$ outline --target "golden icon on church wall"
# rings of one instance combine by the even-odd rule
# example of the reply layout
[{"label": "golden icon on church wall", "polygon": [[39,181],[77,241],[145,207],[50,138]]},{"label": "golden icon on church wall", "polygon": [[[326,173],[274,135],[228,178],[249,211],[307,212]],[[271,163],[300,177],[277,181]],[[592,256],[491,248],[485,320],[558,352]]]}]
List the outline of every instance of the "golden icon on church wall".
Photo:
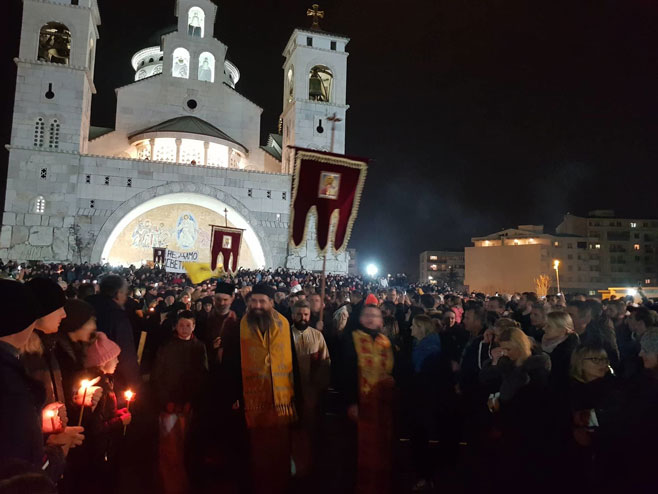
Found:
[{"label": "golden icon on church wall", "polygon": [[340,182],[340,174],[328,172],[321,172],[320,178],[318,198],[334,199],[338,198]]}]

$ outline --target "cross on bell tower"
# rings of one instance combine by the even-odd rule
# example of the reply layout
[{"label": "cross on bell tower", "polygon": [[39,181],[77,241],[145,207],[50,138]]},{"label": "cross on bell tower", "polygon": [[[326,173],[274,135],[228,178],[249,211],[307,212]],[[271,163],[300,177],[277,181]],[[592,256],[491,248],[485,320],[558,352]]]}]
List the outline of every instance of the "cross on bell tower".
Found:
[{"label": "cross on bell tower", "polygon": [[324,11],[319,11],[319,4],[313,4],[311,9],[307,9],[307,16],[313,17],[313,21],[310,29],[316,30],[320,30],[319,19],[324,19]]}]

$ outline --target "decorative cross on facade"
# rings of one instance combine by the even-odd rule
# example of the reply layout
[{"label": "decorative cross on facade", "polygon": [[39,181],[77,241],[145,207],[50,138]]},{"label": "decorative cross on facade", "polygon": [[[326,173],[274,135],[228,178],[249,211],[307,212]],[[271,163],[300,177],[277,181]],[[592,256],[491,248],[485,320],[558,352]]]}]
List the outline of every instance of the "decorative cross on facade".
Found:
[{"label": "decorative cross on facade", "polygon": [[225,226],[228,227],[228,212],[227,208],[224,209],[225,219]]},{"label": "decorative cross on facade", "polygon": [[333,152],[334,150],[334,146],[335,128],[337,123],[342,121],[342,119],[338,117],[336,113],[332,114],[334,115],[325,118],[332,123],[331,136],[331,140],[330,151]]},{"label": "decorative cross on facade", "polygon": [[320,29],[319,23],[319,19],[324,18],[324,11],[319,11],[319,4],[313,4],[311,9],[307,9],[307,16],[313,16],[313,21],[311,29]]}]

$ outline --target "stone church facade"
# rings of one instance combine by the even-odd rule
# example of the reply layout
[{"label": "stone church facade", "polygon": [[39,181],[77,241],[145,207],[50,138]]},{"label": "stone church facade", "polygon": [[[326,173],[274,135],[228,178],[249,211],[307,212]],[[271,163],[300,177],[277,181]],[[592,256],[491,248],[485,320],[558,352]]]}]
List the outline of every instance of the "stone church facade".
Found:
[{"label": "stone church facade", "polygon": [[[100,13],[97,0],[24,0],[21,42],[16,62],[18,69],[4,213],[0,235],[0,259],[136,264],[147,261],[151,246],[179,249],[206,249],[208,225],[195,224],[192,231],[200,237],[195,247],[176,245],[174,236],[186,204],[202,212],[203,221],[226,222],[245,231],[243,244],[250,267],[280,267],[320,269],[321,262],[311,237],[304,248],[292,252],[288,245],[288,226],[291,192],[292,162],[290,146],[329,150],[343,154],[345,141],[347,38],[317,30],[295,30],[285,48],[282,135],[271,134],[266,144],[260,145],[260,107],[237,92],[239,69],[226,58],[227,47],[213,35],[217,5],[209,0],[177,0],[175,4],[178,25],[132,57],[136,80],[116,90],[117,110],[114,129],[90,126],[91,99],[95,91],[93,79]],[[330,272],[347,272],[347,255],[328,256],[327,267]],[[336,115],[340,120],[333,133],[326,118]]]}]

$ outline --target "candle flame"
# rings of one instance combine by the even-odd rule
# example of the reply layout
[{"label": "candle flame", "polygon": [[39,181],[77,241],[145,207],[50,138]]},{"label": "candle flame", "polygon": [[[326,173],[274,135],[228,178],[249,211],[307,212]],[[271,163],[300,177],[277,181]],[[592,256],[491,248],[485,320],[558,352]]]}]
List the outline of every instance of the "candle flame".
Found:
[{"label": "candle flame", "polygon": [[91,384],[91,382],[89,380],[85,379],[81,381],[81,388],[88,388]]},{"label": "candle flame", "polygon": [[131,401],[134,395],[134,394],[132,391],[128,390],[124,392],[124,396],[127,401]]},{"label": "candle flame", "polygon": [[52,410],[47,410],[45,413],[46,417],[48,418],[52,418],[56,415],[54,411]]}]

